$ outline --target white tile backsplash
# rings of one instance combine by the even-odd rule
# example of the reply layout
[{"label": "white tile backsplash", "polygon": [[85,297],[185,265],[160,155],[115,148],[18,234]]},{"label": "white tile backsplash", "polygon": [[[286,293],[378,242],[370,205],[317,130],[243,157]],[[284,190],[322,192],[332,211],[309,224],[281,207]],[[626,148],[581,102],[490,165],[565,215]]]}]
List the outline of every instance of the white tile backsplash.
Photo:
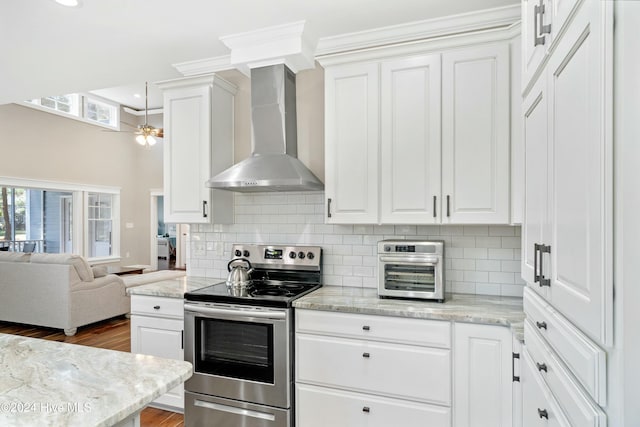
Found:
[{"label": "white tile backsplash", "polygon": [[323,281],[324,285],[366,287],[375,288],[377,284],[377,242],[384,239],[395,238],[445,240],[445,268],[446,290],[455,292],[512,296],[522,296],[524,283],[520,278],[520,227],[499,225],[342,225],[324,224],[324,194],[317,192],[296,192],[292,193],[238,193],[234,194],[235,206],[235,224],[191,224],[190,255],[187,263],[188,275],[216,278],[227,277],[226,265],[231,256],[231,246],[235,243],[306,244],[323,246]]}]

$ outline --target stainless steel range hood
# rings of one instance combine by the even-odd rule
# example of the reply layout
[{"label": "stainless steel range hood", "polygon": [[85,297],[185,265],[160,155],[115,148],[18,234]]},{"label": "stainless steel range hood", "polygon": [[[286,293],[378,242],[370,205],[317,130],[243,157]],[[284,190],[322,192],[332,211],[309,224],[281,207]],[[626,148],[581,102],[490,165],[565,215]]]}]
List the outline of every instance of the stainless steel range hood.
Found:
[{"label": "stainless steel range hood", "polygon": [[297,144],[295,74],[282,64],[252,69],[251,75],[252,142],[253,148],[251,156],[210,179],[207,183],[207,187],[238,192],[323,190],[324,185],[297,157]]}]

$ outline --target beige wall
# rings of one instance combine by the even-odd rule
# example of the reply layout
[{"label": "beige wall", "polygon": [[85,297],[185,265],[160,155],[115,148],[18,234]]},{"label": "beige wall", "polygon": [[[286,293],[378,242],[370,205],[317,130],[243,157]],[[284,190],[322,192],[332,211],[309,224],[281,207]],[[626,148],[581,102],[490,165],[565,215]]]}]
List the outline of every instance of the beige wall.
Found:
[{"label": "beige wall", "polygon": [[[122,264],[149,264],[150,242],[150,197],[149,190],[162,188],[162,141],[148,151],[135,143],[131,128],[123,126],[123,132],[114,132],[98,127],[15,104],[0,105],[0,176],[117,187],[121,188],[121,248]],[[140,119],[124,114],[122,120],[134,124]],[[158,116],[150,116],[150,124],[153,118],[157,126]],[[126,223],[133,223],[134,227],[129,229],[125,227]]]}]

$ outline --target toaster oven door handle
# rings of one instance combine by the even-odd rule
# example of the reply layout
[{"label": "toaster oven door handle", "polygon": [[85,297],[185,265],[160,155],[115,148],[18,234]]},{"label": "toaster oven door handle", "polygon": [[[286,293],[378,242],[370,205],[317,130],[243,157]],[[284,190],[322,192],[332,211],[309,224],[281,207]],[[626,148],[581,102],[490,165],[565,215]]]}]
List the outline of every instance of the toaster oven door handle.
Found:
[{"label": "toaster oven door handle", "polygon": [[385,262],[392,263],[400,265],[435,265],[440,261],[436,258],[422,258],[418,259],[418,258],[397,257],[380,256],[379,259],[381,262]]},{"label": "toaster oven door handle", "polygon": [[245,319],[248,318],[274,319],[281,320],[286,318],[286,313],[277,311],[266,311],[235,309],[229,309],[206,307],[185,303],[184,305],[185,311],[187,311],[210,316],[220,316]]}]

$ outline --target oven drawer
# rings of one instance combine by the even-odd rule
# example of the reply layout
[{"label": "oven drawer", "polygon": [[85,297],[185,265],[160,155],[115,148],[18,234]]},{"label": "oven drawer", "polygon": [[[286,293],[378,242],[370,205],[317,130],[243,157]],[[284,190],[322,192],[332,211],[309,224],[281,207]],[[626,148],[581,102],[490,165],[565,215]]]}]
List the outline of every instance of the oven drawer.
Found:
[{"label": "oven drawer", "polygon": [[606,425],[606,417],[602,410],[585,395],[579,386],[567,371],[562,363],[554,356],[553,352],[545,343],[528,320],[525,323],[525,331],[526,347],[534,368],[534,375],[539,375],[547,385],[558,402],[571,425],[585,427],[601,427]]},{"label": "oven drawer", "polygon": [[240,401],[220,398],[186,391],[185,396],[185,410],[184,423],[185,427],[224,426],[263,427],[288,427],[292,426],[291,412],[287,410],[266,406],[252,404]]},{"label": "oven drawer", "polygon": [[451,427],[451,410],[447,407],[405,401],[364,394],[350,392],[328,388],[317,387],[309,385],[296,384],[297,419],[296,425],[304,427],[385,427],[401,425],[405,427]]},{"label": "oven drawer", "polygon": [[444,348],[451,348],[451,322],[430,320],[343,313],[296,309],[296,332],[301,333],[322,334],[372,340],[393,342]]},{"label": "oven drawer", "polygon": [[367,341],[298,334],[296,338],[296,381],[318,385],[342,388],[394,397],[444,405],[451,405],[451,361],[450,350]]},{"label": "oven drawer", "polygon": [[172,298],[138,295],[131,295],[131,314],[150,315],[159,317],[184,318],[184,304],[183,299],[177,298]]},{"label": "oven drawer", "polygon": [[544,339],[557,354],[594,400],[601,406],[606,405],[606,353],[578,329],[532,291],[527,286],[524,290],[524,310],[527,318]]}]

